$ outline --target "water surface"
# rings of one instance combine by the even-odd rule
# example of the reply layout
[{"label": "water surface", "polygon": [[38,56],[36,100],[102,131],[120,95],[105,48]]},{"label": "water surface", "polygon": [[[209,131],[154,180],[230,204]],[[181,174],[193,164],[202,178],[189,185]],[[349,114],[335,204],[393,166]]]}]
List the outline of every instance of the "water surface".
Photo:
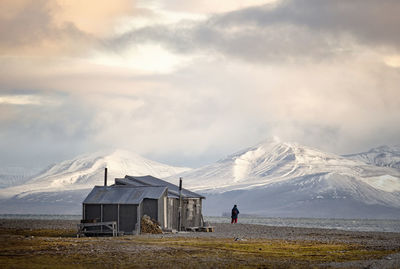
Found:
[{"label": "water surface", "polygon": [[[308,218],[278,218],[256,217],[239,217],[238,222],[246,224],[254,224],[271,226],[286,227],[318,228],[329,229],[336,229],[350,231],[366,231],[389,232],[393,232],[400,233],[400,220],[367,219],[330,219]],[[50,220],[54,219],[61,220],[80,220],[82,215],[46,215],[24,214],[0,214],[0,219],[35,219]],[[211,223],[230,223],[230,217],[217,217],[205,216],[204,220]]]}]

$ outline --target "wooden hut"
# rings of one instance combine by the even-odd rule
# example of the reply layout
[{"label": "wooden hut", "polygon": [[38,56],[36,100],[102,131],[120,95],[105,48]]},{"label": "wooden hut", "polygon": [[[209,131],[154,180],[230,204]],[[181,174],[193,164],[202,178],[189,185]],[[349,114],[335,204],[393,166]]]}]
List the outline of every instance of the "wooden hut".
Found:
[{"label": "wooden hut", "polygon": [[[190,229],[203,226],[204,223],[202,215],[202,201],[205,197],[160,179],[150,176],[125,176],[125,178],[115,178],[115,184],[111,186],[107,186],[107,172],[105,173],[105,186],[95,186],[83,202],[82,214],[83,218],[82,223],[90,223],[81,225],[84,234],[94,231],[99,232],[99,227],[104,231],[120,234],[122,233],[131,234],[140,232],[140,221],[144,214],[157,221],[164,230],[190,230]],[[97,228],[90,228],[97,225]]]}]

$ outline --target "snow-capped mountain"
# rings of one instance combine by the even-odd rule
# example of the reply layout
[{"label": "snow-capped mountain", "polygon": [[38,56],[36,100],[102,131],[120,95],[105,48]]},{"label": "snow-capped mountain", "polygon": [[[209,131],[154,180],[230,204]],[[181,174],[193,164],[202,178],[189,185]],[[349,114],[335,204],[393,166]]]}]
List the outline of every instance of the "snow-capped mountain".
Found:
[{"label": "snow-capped mountain", "polygon": [[18,184],[22,184],[24,183],[41,171],[38,169],[32,169],[21,167],[13,166],[9,166],[7,167],[1,167],[0,170],[0,188],[4,188]]},{"label": "snow-capped mountain", "polygon": [[136,154],[122,150],[117,150],[110,152],[99,152],[91,154],[82,155],[70,160],[65,161],[51,166],[47,169],[23,184],[0,189],[0,198],[2,201],[0,204],[0,213],[25,213],[29,212],[42,213],[80,213],[80,204],[89,191],[96,185],[104,185],[104,168],[108,167],[108,185],[113,184],[116,177],[123,177],[126,175],[153,175],[160,178],[170,177],[175,174],[188,170],[189,168],[170,166],[146,159]]},{"label": "snow-capped mountain", "polygon": [[108,167],[108,176],[111,185],[116,177],[122,177],[126,175],[153,175],[157,177],[163,178],[171,176],[180,172],[186,171],[190,168],[176,167],[170,166],[146,159],[136,154],[122,150],[117,150],[110,152],[97,152],[92,154],[82,155],[70,160],[65,161],[51,166],[47,169],[33,178],[21,185],[15,186],[0,190],[0,197],[9,197],[15,195],[24,195],[29,193],[38,192],[61,191],[92,188],[95,185],[103,185],[104,179],[104,168]]},{"label": "snow-capped mountain", "polygon": [[[103,185],[104,167],[108,167],[109,184],[113,183],[114,178],[126,175],[151,175],[176,183],[179,176],[183,177],[184,187],[203,194],[207,197],[203,205],[203,215],[220,215],[225,212],[229,212],[233,204],[238,204],[241,213],[269,216],[286,217],[382,218],[400,218],[400,169],[386,165],[378,166],[373,162],[360,158],[352,156],[340,156],[297,144],[270,140],[231,155],[215,163],[196,169],[173,167],[148,160],[134,154],[120,150],[107,153],[103,152],[81,156],[52,166],[22,185],[0,189],[0,213],[80,214],[81,202],[94,185]],[[396,153],[392,157],[386,155],[385,164],[395,164]],[[388,148],[384,152],[395,152],[395,149]]]},{"label": "snow-capped mountain", "polygon": [[211,192],[224,192],[232,190],[250,189],[305,176],[316,174],[337,174],[358,177],[358,179],[375,187],[387,191],[400,191],[400,185],[394,184],[396,182],[389,182],[385,185],[376,183],[383,177],[399,179],[400,172],[395,169],[384,167],[376,167],[359,160],[355,160],[293,143],[289,143],[273,141],[268,141],[234,154],[213,164],[185,172],[179,175],[185,178],[185,183],[196,191]]},{"label": "snow-capped mountain", "polygon": [[371,165],[359,160],[355,160],[293,143],[286,143],[275,141],[268,141],[232,155],[211,165],[185,172],[180,175],[184,178],[184,184],[190,188],[207,196],[205,203],[205,213],[211,215],[218,215],[228,210],[235,203],[241,206],[244,213],[273,216],[334,217],[398,217],[400,212],[400,171],[394,168]]},{"label": "snow-capped mountain", "polygon": [[355,154],[345,155],[343,156],[356,160],[360,160],[369,164],[386,167],[390,167],[400,169],[400,145],[390,147],[388,146],[383,146],[377,147],[372,149],[367,152],[359,153]]}]

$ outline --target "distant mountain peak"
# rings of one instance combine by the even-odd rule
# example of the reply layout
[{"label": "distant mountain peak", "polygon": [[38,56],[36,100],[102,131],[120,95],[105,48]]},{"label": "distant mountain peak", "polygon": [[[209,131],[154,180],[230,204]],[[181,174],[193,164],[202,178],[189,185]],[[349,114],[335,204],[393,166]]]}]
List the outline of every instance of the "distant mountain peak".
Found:
[{"label": "distant mountain peak", "polygon": [[[245,211],[264,215],[285,216],[328,216],[332,214],[338,217],[350,217],[356,214],[367,217],[384,215],[393,216],[400,211],[400,171],[390,168],[371,165],[361,159],[342,156],[292,142],[284,142],[277,139],[269,139],[253,146],[237,152],[215,163],[179,174],[184,178],[185,184],[193,189],[206,195],[205,206],[209,205],[211,214],[225,211],[232,203],[239,204]],[[389,152],[387,148],[381,147],[378,153]]]},{"label": "distant mountain peak", "polygon": [[376,147],[369,150],[370,151],[360,153],[345,155],[344,156],[351,159],[356,160],[362,161],[369,164],[378,166],[383,167],[389,167],[397,169],[400,169],[400,145],[391,146],[385,145],[381,145],[383,146]]},{"label": "distant mountain peak", "polygon": [[77,189],[91,188],[95,185],[103,185],[104,173],[104,168],[107,167],[108,171],[109,184],[113,184],[115,178],[127,175],[143,176],[144,175],[152,175],[161,178],[165,178],[189,170],[190,168],[171,166],[147,159],[137,154],[126,150],[117,149],[115,150],[109,150],[80,155],[77,157],[55,164],[22,185],[7,188],[0,190],[0,196],[8,196],[20,193],[30,193],[38,191],[72,190]]},{"label": "distant mountain peak", "polygon": [[[213,164],[186,172],[182,174],[188,184],[197,191],[204,191],[223,192],[231,190],[247,189],[264,187],[270,184],[298,178],[324,174],[327,180],[334,178],[327,175],[345,175],[350,178],[356,178],[361,182],[366,183],[385,191],[390,189],[389,184],[377,183],[385,178],[395,178],[399,175],[392,171],[380,170],[368,165],[365,161],[325,152],[318,149],[306,146],[293,142],[283,142],[276,139],[269,139],[243,150],[229,156]],[[393,191],[398,189],[398,185],[393,185]]]},{"label": "distant mountain peak", "polygon": [[234,204],[238,204],[243,213],[271,216],[318,217],[360,217],[377,218],[381,217],[398,218],[400,210],[400,169],[395,168],[399,155],[396,147],[378,147],[370,151],[352,156],[341,156],[292,142],[285,142],[274,137],[231,155],[215,163],[196,169],[169,166],[150,160],[131,152],[119,149],[103,151],[83,155],[54,165],[25,184],[0,190],[0,197],[6,198],[0,203],[0,212],[26,212],[35,207],[42,213],[48,213],[49,207],[56,212],[69,212],[74,208],[80,212],[81,202],[94,185],[103,185],[104,167],[108,168],[110,185],[115,177],[149,175],[175,182],[178,177],[183,177],[184,187],[203,193],[207,198],[204,203],[205,214],[211,215],[223,213]]}]

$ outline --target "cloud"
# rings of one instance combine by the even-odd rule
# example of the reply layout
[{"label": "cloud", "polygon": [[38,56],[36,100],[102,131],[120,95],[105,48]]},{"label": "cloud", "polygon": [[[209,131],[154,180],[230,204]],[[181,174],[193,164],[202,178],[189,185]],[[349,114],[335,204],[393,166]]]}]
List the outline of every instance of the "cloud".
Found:
[{"label": "cloud", "polygon": [[397,51],[400,47],[400,22],[397,18],[400,11],[400,3],[394,0],[380,1],[367,0],[347,1],[289,0],[266,5],[247,8],[231,12],[215,15],[204,21],[198,22],[183,22],[173,25],[156,25],[133,30],[125,33],[111,42],[113,47],[121,47],[147,43],[158,43],[177,53],[215,52],[235,57],[251,62],[265,62],[285,60],[308,59],[322,59],[341,56],[347,57],[357,53],[362,46],[370,46]]},{"label": "cloud", "polygon": [[18,45],[37,41],[43,38],[43,36],[48,35],[50,31],[49,26],[51,23],[51,17],[47,8],[47,1],[41,0],[35,2],[33,1],[6,1],[8,0],[0,2],[0,40],[2,44]]},{"label": "cloud", "polygon": [[[135,76],[128,72],[109,73],[107,69],[90,73],[62,73],[44,80],[39,78],[27,80],[33,88],[47,89],[33,94],[26,90],[16,91],[15,96],[34,95],[41,100],[51,99],[60,102],[55,105],[44,104],[40,106],[0,104],[0,123],[2,130],[0,148],[6,152],[11,152],[15,161],[26,150],[32,156],[38,152],[43,153],[41,159],[54,160],[57,152],[62,153],[57,160],[73,157],[76,153],[107,148],[124,148],[169,164],[197,166],[214,161],[240,149],[254,144],[276,134],[284,140],[295,141],[338,153],[366,150],[370,145],[398,143],[399,126],[393,123],[400,121],[399,100],[397,94],[400,76],[396,70],[385,65],[370,66],[361,58],[358,63],[351,60],[334,64],[330,62],[305,64],[300,67],[296,65],[262,66],[217,59],[200,61],[171,74],[145,75]],[[29,162],[36,158],[23,157]]]},{"label": "cloud", "polygon": [[35,96],[29,95],[12,95],[6,96],[8,95],[2,95],[4,96],[0,96],[0,104],[4,104],[23,105],[39,105],[43,103],[43,101],[42,99]]},{"label": "cloud", "polygon": [[362,42],[366,42],[381,45],[390,45],[398,48],[400,45],[400,37],[399,35],[400,23],[397,15],[400,11],[400,3],[395,0],[376,1],[372,0],[360,0],[352,1],[338,0],[334,1],[302,0],[288,0],[280,2],[273,10],[267,6],[266,8],[252,8],[228,14],[220,19],[218,23],[229,25],[252,23],[262,27],[279,24],[288,24],[300,26],[304,26],[316,32],[331,32],[337,34],[347,33],[358,38]]},{"label": "cloud", "polygon": [[209,14],[227,12],[240,9],[246,8],[246,7],[259,5],[267,3],[272,3],[280,0],[227,0],[213,1],[199,0],[190,2],[183,0],[163,0],[159,1],[159,5],[164,9],[180,12],[185,12],[205,14]]},{"label": "cloud", "polygon": [[385,64],[386,64],[391,67],[395,68],[399,68],[400,66],[400,55],[390,55],[392,56],[388,56],[384,58],[384,60]]},{"label": "cloud", "polygon": [[103,36],[112,34],[116,26],[122,18],[136,15],[144,11],[135,8],[135,1],[123,0],[114,1],[110,6],[110,1],[102,0],[91,0],[85,1],[69,0],[65,1],[59,0],[54,1],[48,0],[22,0],[18,1],[8,0],[2,0],[0,4],[0,55],[20,57],[26,56],[43,57],[50,56],[65,57],[71,55],[83,55],[94,49],[98,49],[102,47],[102,40]]},{"label": "cloud", "polygon": [[9,94],[7,98],[8,102],[0,102],[0,124],[1,128],[0,137],[0,147],[3,152],[8,152],[0,157],[3,166],[12,165],[25,165],[29,167],[43,167],[48,164],[72,157],[78,152],[92,149],[87,141],[96,130],[94,126],[90,123],[92,120],[92,112],[80,100],[64,94],[56,93],[36,92],[35,94],[23,95],[15,95]]},{"label": "cloud", "polygon": [[74,0],[62,1],[58,0],[54,16],[55,22],[59,25],[69,22],[73,23],[77,28],[84,32],[93,34],[97,36],[103,36],[111,33],[118,22],[125,17],[140,16],[149,12],[143,9],[138,8],[135,0],[118,0],[111,3],[107,0],[86,0],[83,2],[79,0]]},{"label": "cloud", "polygon": [[[152,25],[150,19],[145,22],[145,27],[133,28],[121,35],[120,23],[130,16],[147,16],[145,10],[138,9],[135,2],[120,1],[108,10],[105,2],[99,2],[99,10],[92,10],[87,6],[80,8],[77,1],[61,1],[8,1],[0,18],[0,70],[0,150],[5,153],[1,163],[24,160],[28,163],[38,160],[55,161],[88,151],[106,148],[125,148],[154,159],[171,164],[197,166],[214,161],[226,155],[276,134],[284,140],[295,141],[338,153],[361,151],[378,144],[398,144],[400,113],[398,58],[396,28],[399,23],[391,18],[399,5],[392,1],[379,2],[361,1],[285,1],[218,14],[203,16],[170,24],[158,18]],[[193,6],[182,6],[182,11],[196,12],[196,6],[206,3],[201,1]],[[177,10],[180,2],[175,0],[168,10]],[[383,10],[387,10],[388,18],[381,18]],[[212,10],[210,3],[204,10]],[[156,8],[151,16],[161,11]]]},{"label": "cloud", "polygon": [[15,56],[17,57],[30,56],[38,57],[52,55],[57,55],[60,53],[78,53],[89,44],[93,44],[94,40],[93,37],[77,28],[72,22],[66,22],[61,25],[55,25],[53,9],[55,2],[45,0],[33,1],[10,1],[6,0],[1,2],[0,11],[0,42],[0,56]]}]

